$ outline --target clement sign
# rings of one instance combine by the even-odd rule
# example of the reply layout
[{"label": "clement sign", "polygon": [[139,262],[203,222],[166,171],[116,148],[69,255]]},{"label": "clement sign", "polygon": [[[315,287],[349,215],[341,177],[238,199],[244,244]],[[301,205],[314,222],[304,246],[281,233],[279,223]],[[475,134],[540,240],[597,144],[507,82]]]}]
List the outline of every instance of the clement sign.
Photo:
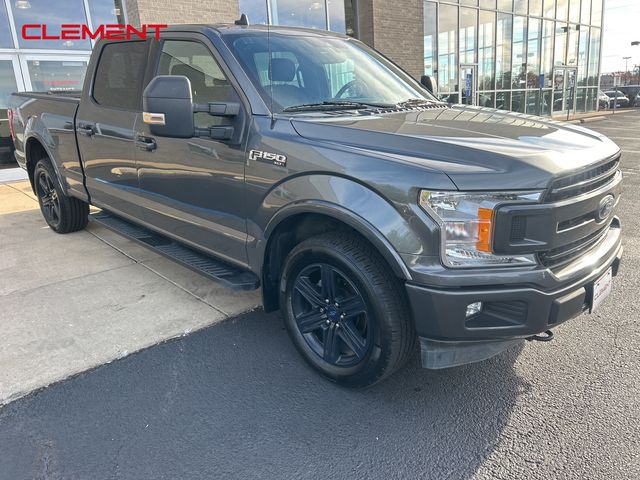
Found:
[{"label": "clement sign", "polygon": [[[159,40],[161,31],[169,26],[165,24],[144,24],[139,28],[126,24],[114,24],[100,25],[94,31],[87,24],[64,24],[55,27],[51,27],[45,24],[23,24],[21,31],[21,35],[24,40],[84,40],[89,39],[94,40],[98,39],[121,40],[135,38],[146,39],[151,32],[155,38]],[[56,29],[56,34],[48,33]]]}]

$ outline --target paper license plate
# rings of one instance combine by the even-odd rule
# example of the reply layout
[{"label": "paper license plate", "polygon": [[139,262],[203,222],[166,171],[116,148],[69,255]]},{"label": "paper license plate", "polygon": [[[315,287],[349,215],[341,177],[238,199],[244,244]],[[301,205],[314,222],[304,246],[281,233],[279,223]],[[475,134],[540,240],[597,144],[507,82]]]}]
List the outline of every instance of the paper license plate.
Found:
[{"label": "paper license plate", "polygon": [[611,292],[612,290],[613,277],[612,272],[612,268],[609,268],[605,273],[594,282],[593,297],[591,312],[594,312]]}]

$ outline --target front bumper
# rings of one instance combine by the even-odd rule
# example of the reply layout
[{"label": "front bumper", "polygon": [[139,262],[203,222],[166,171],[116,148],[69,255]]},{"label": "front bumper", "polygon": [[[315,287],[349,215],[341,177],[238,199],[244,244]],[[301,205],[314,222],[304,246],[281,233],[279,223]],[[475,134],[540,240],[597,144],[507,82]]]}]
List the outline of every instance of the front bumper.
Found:
[{"label": "front bumper", "polygon": [[[427,368],[443,368],[483,360],[501,352],[526,338],[546,331],[572,318],[589,309],[594,281],[611,267],[613,275],[617,274],[623,251],[619,236],[607,250],[596,249],[578,260],[584,264],[592,257],[591,265],[580,278],[549,291],[544,291],[536,288],[505,285],[485,288],[463,287],[434,288],[427,286],[411,284],[405,285],[413,312],[416,330],[421,342],[423,366]],[[483,312],[469,318],[465,317],[467,305],[475,302],[483,302]]]}]

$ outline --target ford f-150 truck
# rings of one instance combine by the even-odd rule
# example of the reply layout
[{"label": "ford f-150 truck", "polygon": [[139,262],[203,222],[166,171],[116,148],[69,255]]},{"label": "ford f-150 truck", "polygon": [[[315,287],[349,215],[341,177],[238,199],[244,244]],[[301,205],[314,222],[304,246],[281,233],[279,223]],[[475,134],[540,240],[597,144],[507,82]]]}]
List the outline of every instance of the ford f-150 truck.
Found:
[{"label": "ford f-150 truck", "polygon": [[280,309],[291,339],[305,360],[324,376],[347,386],[364,386],[379,381],[398,369],[420,345],[423,367],[443,368],[484,360],[526,339],[550,339],[552,328],[583,312],[597,309],[611,289],[622,256],[621,227],[616,212],[622,191],[619,148],[609,139],[587,129],[527,115],[438,101],[428,78],[418,82],[379,53],[353,38],[312,30],[244,25],[182,26],[169,27],[158,40],[100,41],[94,49],[82,92],[65,94],[17,93],[10,98],[9,114],[18,163],[27,171],[48,226],[57,233],[75,232],[87,225],[90,204],[99,208],[93,219],[197,271],[239,289],[261,288],[265,311]]}]

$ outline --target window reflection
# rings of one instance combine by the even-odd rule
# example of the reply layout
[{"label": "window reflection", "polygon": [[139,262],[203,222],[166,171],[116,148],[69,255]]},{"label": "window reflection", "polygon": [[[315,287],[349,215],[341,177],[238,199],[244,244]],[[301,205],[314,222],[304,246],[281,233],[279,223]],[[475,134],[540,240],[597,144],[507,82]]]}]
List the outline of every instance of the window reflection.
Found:
[{"label": "window reflection", "polygon": [[513,88],[525,88],[525,70],[526,66],[525,51],[526,25],[526,17],[515,16],[513,23],[513,34],[512,57],[512,84]]},{"label": "window reflection", "polygon": [[125,20],[124,11],[121,0],[89,0],[89,9],[92,25],[95,30],[99,25],[116,24],[125,24]]},{"label": "window reflection", "polygon": [[10,94],[18,90],[13,67],[13,62],[10,60],[0,60],[0,109],[6,109],[8,106],[8,99]]},{"label": "window reflection", "polygon": [[514,0],[514,12],[517,14],[523,15],[527,15],[528,0]]},{"label": "window reflection", "polygon": [[458,7],[444,4],[441,4],[438,18],[439,22],[438,37],[438,82],[439,88],[442,93],[451,93],[456,91],[457,87],[457,38],[458,34],[457,29]]},{"label": "window reflection", "polygon": [[566,64],[572,66],[577,65],[577,53],[578,45],[579,31],[576,25],[569,25],[568,40],[568,47]]},{"label": "window reflection", "polygon": [[544,0],[543,7],[543,16],[549,18],[555,18],[555,16],[556,0]]},{"label": "window reflection", "polygon": [[489,11],[480,11],[478,38],[479,51],[478,54],[478,78],[480,90],[491,90],[495,87],[494,64],[494,37],[496,18],[496,13]]},{"label": "window reflection", "polygon": [[540,43],[540,33],[541,21],[530,17],[529,22],[528,34],[527,53],[527,88],[539,88],[540,56],[540,51],[539,47]]},{"label": "window reflection", "polygon": [[529,11],[530,15],[535,16],[542,16],[542,10],[543,4],[542,0],[530,0],[529,3]]},{"label": "window reflection", "polygon": [[496,89],[509,88],[511,83],[511,56],[512,34],[512,15],[502,13],[498,13],[497,26],[496,61]]},{"label": "window reflection", "polygon": [[436,11],[437,7],[435,3],[427,2],[424,7],[424,74],[427,75],[433,76],[436,69],[435,66],[435,52],[436,44],[437,26],[436,22],[437,20]]},{"label": "window reflection", "polygon": [[[591,13],[591,24],[595,26],[601,26],[602,22],[602,13],[603,3],[602,5],[603,0],[593,0],[591,8],[592,12]],[[589,0],[584,0],[587,1]]]},{"label": "window reflection", "polygon": [[555,50],[554,61],[555,65],[564,65],[566,62],[566,43],[567,39],[568,25],[560,22],[556,22]]},{"label": "window reflection", "polygon": [[243,13],[247,15],[250,23],[255,24],[268,24],[267,8],[267,4],[266,0],[239,0],[239,7],[240,13]]},{"label": "window reflection", "polygon": [[600,51],[600,29],[596,28],[592,28],[591,32],[589,48],[589,55],[588,78],[588,85],[593,86],[598,86],[598,70]]},{"label": "window reflection", "polygon": [[582,28],[580,31],[579,37],[578,58],[577,62],[578,68],[578,75],[577,79],[578,85],[583,86],[587,84],[587,63],[588,41],[588,33],[589,33],[587,28]]},{"label": "window reflection", "polygon": [[475,55],[476,47],[475,43],[476,39],[477,11],[478,10],[466,8],[460,8],[460,15],[459,43],[460,47],[460,63],[475,63]]},{"label": "window reflection", "polygon": [[568,0],[557,0],[556,13],[556,19],[559,20],[567,20],[568,16]]},{"label": "window reflection", "polygon": [[590,0],[582,0],[581,7],[581,23],[585,24],[589,24],[590,22],[591,10],[591,4]]},{"label": "window reflection", "polygon": [[541,53],[541,72],[544,77],[543,82],[545,87],[550,87],[552,83],[553,55],[553,49],[555,30],[555,26],[553,21],[543,20],[543,29]]},{"label": "window reflection", "polygon": [[82,89],[87,65],[87,61],[65,61],[43,60],[29,60],[27,63],[32,89],[35,91],[47,92],[45,91],[70,91]]},{"label": "window reflection", "polygon": [[570,0],[569,7],[569,21],[571,22],[578,23],[580,20],[580,0]]},{"label": "window reflection", "polygon": [[276,25],[293,26],[322,29],[326,29],[326,13],[324,1],[310,1],[301,2],[298,0],[272,0],[271,5],[271,13],[272,17],[271,22]]},{"label": "window reflection", "polygon": [[58,36],[60,33],[60,24],[87,24],[83,0],[30,0],[26,2],[14,2],[13,14],[18,34],[19,43],[21,48],[38,49],[83,50],[91,50],[90,40],[25,40],[20,33],[24,24],[47,24],[47,35]]},{"label": "window reflection", "polygon": [[0,48],[13,48],[13,40],[11,34],[9,22],[8,17],[4,3],[0,1]]}]

